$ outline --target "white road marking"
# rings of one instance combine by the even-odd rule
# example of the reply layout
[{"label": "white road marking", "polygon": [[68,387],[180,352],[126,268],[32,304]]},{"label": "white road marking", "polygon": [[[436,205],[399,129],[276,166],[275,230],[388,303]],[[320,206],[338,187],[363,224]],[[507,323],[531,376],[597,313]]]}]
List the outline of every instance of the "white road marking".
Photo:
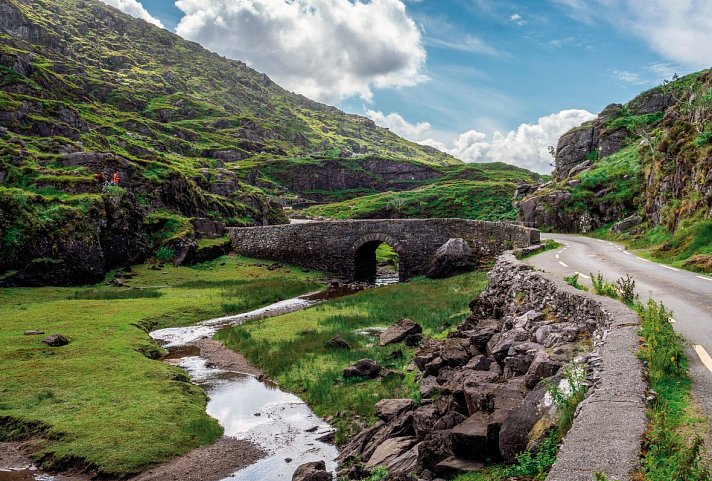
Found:
[{"label": "white road marking", "polygon": [[559,259],[560,257],[559,253],[558,255],[557,253],[555,256],[556,259]]},{"label": "white road marking", "polygon": [[562,250],[560,250],[559,249],[558,254],[561,254],[563,252],[563,248]]},{"label": "white road marking", "polygon": [[603,243],[607,242],[606,241],[599,239],[594,239],[597,241]]},{"label": "white road marking", "polygon": [[610,242],[607,243],[612,246],[614,245],[614,244]]},{"label": "white road marking", "polygon": [[658,266],[671,270],[677,272],[679,272],[679,269],[678,269],[668,266],[662,264],[658,264]]},{"label": "white road marking", "polygon": [[563,266],[564,267],[568,268],[568,265],[563,262],[559,261],[559,264]]},{"label": "white road marking", "polygon": [[631,255],[630,252],[626,251],[623,252],[627,255]]},{"label": "white road marking", "polygon": [[575,273],[581,277],[588,279],[590,279],[590,277],[579,272],[577,272]]},{"label": "white road marking", "polygon": [[710,278],[703,276],[697,276],[698,278],[703,279],[708,281],[712,281],[712,278]]},{"label": "white road marking", "polygon": [[677,321],[673,318],[671,316],[670,321],[672,323],[677,323]]},{"label": "white road marking", "polygon": [[594,257],[597,255],[593,254],[590,254],[586,256],[590,257]]},{"label": "white road marking", "polygon": [[646,259],[636,256],[636,259],[646,262],[651,262],[647,259]]},{"label": "white road marking", "polygon": [[709,371],[712,372],[712,359],[703,346],[699,345],[693,345],[694,349],[700,358],[702,362]]}]

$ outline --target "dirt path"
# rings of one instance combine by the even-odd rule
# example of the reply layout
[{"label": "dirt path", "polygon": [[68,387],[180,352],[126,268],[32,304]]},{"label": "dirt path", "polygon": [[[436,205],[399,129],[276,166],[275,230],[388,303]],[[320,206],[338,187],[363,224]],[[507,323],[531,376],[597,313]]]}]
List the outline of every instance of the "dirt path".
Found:
[{"label": "dirt path", "polygon": [[251,442],[227,437],[223,437],[212,445],[196,449],[183,456],[151,470],[147,471],[136,477],[130,481],[217,481],[226,477],[245,467],[249,466],[264,457],[266,453],[260,448]]}]

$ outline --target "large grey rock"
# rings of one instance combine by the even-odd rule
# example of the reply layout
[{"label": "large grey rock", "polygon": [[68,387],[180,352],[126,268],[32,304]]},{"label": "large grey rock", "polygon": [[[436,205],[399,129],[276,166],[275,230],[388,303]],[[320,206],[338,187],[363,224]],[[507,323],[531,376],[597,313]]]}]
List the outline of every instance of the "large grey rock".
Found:
[{"label": "large grey rock", "polygon": [[547,391],[546,386],[540,385],[526,396],[508,415],[502,424],[499,433],[499,451],[507,462],[514,462],[516,455],[532,448],[547,434],[556,421],[556,407],[551,398],[546,395]]},{"label": "large grey rock", "polygon": [[414,408],[414,402],[410,399],[382,399],[376,403],[375,410],[378,417],[384,421],[389,421],[405,412]]},{"label": "large grey rock", "polygon": [[426,270],[426,275],[431,278],[443,278],[462,273],[472,271],[476,266],[473,257],[472,250],[465,240],[461,238],[454,238],[449,240],[439,248],[434,254]]},{"label": "large grey rock", "polygon": [[587,126],[582,126],[573,129],[561,136],[557,144],[555,159],[555,165],[554,176],[558,179],[564,179],[570,177],[570,172],[573,168],[587,160],[587,158],[595,148],[597,140],[597,131],[591,123]]},{"label": "large grey rock", "polygon": [[379,345],[384,346],[390,344],[401,342],[411,335],[421,333],[422,331],[422,327],[410,319],[404,318],[395,323],[383,332],[379,337]]},{"label": "large grey rock", "polygon": [[629,230],[634,227],[641,224],[643,220],[641,216],[634,214],[616,223],[611,227],[611,231],[619,234]]},{"label": "large grey rock", "polygon": [[418,439],[410,435],[405,437],[397,437],[388,439],[377,447],[367,462],[365,468],[370,471],[379,466],[386,468],[389,474],[408,473],[414,469],[418,462]]},{"label": "large grey rock", "polygon": [[326,466],[324,461],[320,461],[316,462],[311,462],[302,464],[297,468],[292,477],[292,481],[332,481],[333,477],[330,473],[326,471]]}]

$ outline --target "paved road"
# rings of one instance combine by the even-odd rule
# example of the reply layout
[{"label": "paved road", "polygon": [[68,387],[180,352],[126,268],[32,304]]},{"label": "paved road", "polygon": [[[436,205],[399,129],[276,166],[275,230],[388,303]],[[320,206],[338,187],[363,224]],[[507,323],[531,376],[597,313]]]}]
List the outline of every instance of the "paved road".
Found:
[{"label": "paved road", "polygon": [[647,300],[650,294],[656,301],[661,301],[672,311],[676,330],[684,336],[689,344],[687,349],[695,394],[712,420],[712,333],[712,277],[662,265],[639,257],[615,243],[575,235],[553,234],[542,234],[542,238],[556,239],[564,245],[560,249],[548,251],[528,259],[528,263],[544,270],[563,277],[577,272],[581,273],[580,282],[590,285],[589,274],[601,272],[610,282],[628,273],[636,282],[636,289],[643,301]]}]

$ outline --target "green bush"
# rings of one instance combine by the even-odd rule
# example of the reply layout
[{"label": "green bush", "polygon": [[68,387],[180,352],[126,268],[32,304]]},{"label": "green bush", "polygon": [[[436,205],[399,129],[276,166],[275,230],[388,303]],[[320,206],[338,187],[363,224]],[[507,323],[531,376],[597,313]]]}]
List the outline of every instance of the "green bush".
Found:
[{"label": "green bush", "polygon": [[156,254],[156,258],[158,261],[163,263],[170,262],[175,258],[175,251],[173,248],[162,246],[157,250]]}]

